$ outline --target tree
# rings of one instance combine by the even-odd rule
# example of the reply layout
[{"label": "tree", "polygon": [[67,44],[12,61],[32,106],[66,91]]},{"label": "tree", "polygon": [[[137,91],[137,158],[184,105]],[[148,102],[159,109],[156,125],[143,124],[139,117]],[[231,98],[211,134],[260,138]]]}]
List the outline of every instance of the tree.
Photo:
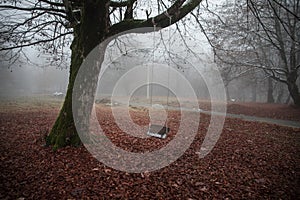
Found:
[{"label": "tree", "polygon": [[[207,33],[211,42],[214,47],[214,51],[219,62],[235,67],[247,69],[252,69],[264,72],[265,76],[272,78],[276,82],[280,82],[286,85],[293,100],[296,105],[300,105],[300,95],[297,80],[299,78],[300,60],[300,18],[298,14],[300,10],[300,5],[299,0],[288,0],[280,2],[276,0],[272,1],[254,1],[250,0],[246,2],[236,1],[230,1],[222,5],[217,12],[214,12],[214,18],[209,23],[210,27]],[[271,100],[270,91],[269,93],[270,101]]]},{"label": "tree", "polygon": [[[268,1],[266,2],[268,3],[260,1],[251,3],[249,7],[254,16],[257,20],[262,28],[264,34],[267,39],[264,39],[267,45],[261,48],[262,55],[268,57],[270,62],[269,67],[263,69],[272,79],[286,84],[290,94],[295,104],[299,106],[300,104],[300,95],[299,88],[297,84],[297,79],[299,78],[300,60],[300,16],[298,16],[300,9],[300,0],[292,0],[280,2],[276,1]],[[271,52],[267,51],[270,45],[272,46]]]},{"label": "tree", "polygon": [[[55,149],[68,145],[78,145],[81,143],[75,128],[72,110],[72,92],[76,76],[81,65],[84,59],[95,47],[106,39],[112,36],[134,28],[149,27],[153,27],[155,22],[157,27],[164,28],[179,21],[199,5],[202,0],[182,0],[156,1],[158,11],[163,10],[163,12],[158,12],[152,15],[149,7],[145,12],[147,19],[139,19],[136,10],[142,11],[141,4],[145,7],[149,5],[149,1],[125,0],[127,1],[99,0],[87,0],[83,1],[75,0],[36,0],[28,1],[8,0],[1,3],[0,8],[5,16],[3,17],[10,19],[1,22],[1,45],[0,50],[5,52],[13,58],[22,51],[24,47],[41,44],[44,48],[57,53],[64,53],[58,51],[68,44],[68,36],[71,35],[71,59],[69,80],[68,87],[65,99],[59,115],[50,133],[47,138],[47,145],[53,145]],[[11,17],[12,13],[21,13],[25,18]],[[170,24],[170,16],[172,16]]]}]

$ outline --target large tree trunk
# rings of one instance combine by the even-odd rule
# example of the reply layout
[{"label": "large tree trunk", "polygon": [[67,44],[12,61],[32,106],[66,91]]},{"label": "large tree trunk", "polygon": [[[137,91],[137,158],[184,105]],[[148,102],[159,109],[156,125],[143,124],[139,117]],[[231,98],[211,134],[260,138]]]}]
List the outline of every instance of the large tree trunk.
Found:
[{"label": "large tree trunk", "polygon": [[50,133],[46,139],[47,145],[53,145],[54,150],[58,148],[63,147],[67,145],[72,145],[76,146],[82,144],[76,130],[74,123],[73,115],[72,110],[72,99],[74,83],[79,69],[83,61],[87,56],[100,42],[104,41],[107,28],[109,23],[108,18],[108,13],[107,0],[85,0],[83,10],[80,22],[80,25],[74,28],[74,39],[71,46],[72,53],[70,71],[69,82],[67,92],[64,103],[57,119]]},{"label": "large tree trunk", "polygon": [[80,140],[75,127],[73,118],[72,107],[72,95],[74,83],[78,71],[81,65],[82,60],[79,49],[79,43],[80,27],[74,27],[74,38],[71,47],[72,54],[71,57],[71,62],[69,78],[68,86],[67,91],[63,105],[61,109],[58,117],[55,122],[49,135],[47,136],[46,141],[47,145],[53,145],[53,149],[59,148],[69,144],[76,146],[80,144]]}]

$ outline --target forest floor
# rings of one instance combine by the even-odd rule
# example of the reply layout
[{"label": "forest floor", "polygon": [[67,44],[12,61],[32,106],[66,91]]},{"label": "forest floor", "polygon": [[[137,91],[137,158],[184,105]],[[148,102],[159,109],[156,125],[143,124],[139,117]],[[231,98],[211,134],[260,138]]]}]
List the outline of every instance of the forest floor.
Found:
[{"label": "forest floor", "polygon": [[[156,171],[141,173],[129,173],[116,170],[106,166],[93,157],[84,147],[66,147],[53,152],[51,147],[45,147],[44,135],[48,133],[58,114],[61,101],[56,99],[48,100],[24,100],[3,100],[0,104],[0,199],[162,199],[297,199],[300,195],[300,129],[280,126],[266,123],[250,122],[233,118],[226,118],[222,134],[212,151],[205,157],[200,159],[197,153],[204,139],[210,119],[209,115],[201,114],[201,122],[193,142],[184,154],[177,160],[168,166]],[[166,146],[175,136],[179,115],[178,111],[170,111],[170,117],[175,120],[170,124],[171,132],[169,137],[165,140],[153,138],[143,139],[137,139],[124,134],[115,124],[108,106],[99,105],[97,109],[98,120],[108,136],[115,145],[134,152],[150,151]],[[288,120],[300,121],[300,110],[291,106],[271,104],[239,103],[234,102],[228,104],[228,111],[237,114],[253,115]],[[140,125],[145,125],[150,122],[143,110],[131,109],[130,114],[133,120]]]}]

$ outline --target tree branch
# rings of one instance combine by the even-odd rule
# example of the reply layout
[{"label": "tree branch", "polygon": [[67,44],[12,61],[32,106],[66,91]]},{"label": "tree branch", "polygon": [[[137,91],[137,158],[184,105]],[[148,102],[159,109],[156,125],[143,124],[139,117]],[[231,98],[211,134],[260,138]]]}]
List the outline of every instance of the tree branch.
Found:
[{"label": "tree branch", "polygon": [[108,34],[108,36],[111,36],[122,32],[128,30],[136,28],[151,27],[155,25],[160,28],[164,28],[171,25],[175,23],[184,17],[190,12],[198,6],[202,1],[203,0],[189,0],[184,6],[183,4],[187,1],[185,0],[177,0],[168,10],[163,13],[156,16],[148,19],[124,20],[110,27]]},{"label": "tree branch", "polygon": [[127,8],[125,12],[124,19],[133,19],[133,7],[134,3],[138,0],[129,0],[129,5],[128,3]]},{"label": "tree branch", "polygon": [[54,2],[47,0],[40,0],[38,1],[43,2],[53,6],[62,7],[64,7],[64,4],[62,3]]},{"label": "tree branch", "polygon": [[7,5],[0,5],[0,9],[10,9],[15,10],[30,11],[28,12],[35,11],[50,11],[54,12],[65,13],[65,10],[63,9],[46,8],[42,7],[33,7],[29,8],[31,7],[24,8],[26,7],[22,7]]},{"label": "tree branch", "polygon": [[300,17],[298,16],[296,15],[298,14],[296,14],[288,9],[288,8],[281,3],[276,0],[271,0],[274,2],[284,9],[285,10],[292,15],[297,19],[300,20]]},{"label": "tree branch", "polygon": [[67,35],[72,34],[74,33],[72,32],[67,32],[62,34],[61,34],[53,38],[42,40],[37,41],[35,42],[19,45],[15,46],[7,47],[0,48],[0,51],[4,51],[20,48],[36,45],[41,43],[45,43],[53,41]]},{"label": "tree branch", "polygon": [[125,7],[130,4],[132,0],[128,0],[124,1],[120,1],[122,2],[115,1],[111,1],[109,2],[109,6],[115,8],[121,7]]}]

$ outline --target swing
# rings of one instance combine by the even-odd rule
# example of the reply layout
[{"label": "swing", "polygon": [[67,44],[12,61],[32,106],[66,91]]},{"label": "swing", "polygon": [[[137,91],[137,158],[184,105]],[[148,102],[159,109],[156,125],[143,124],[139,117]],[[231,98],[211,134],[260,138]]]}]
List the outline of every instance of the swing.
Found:
[{"label": "swing", "polygon": [[159,138],[164,139],[167,137],[167,133],[171,130],[167,127],[167,124],[164,126],[154,124],[150,124],[152,125],[149,125],[149,128],[147,134],[148,135],[150,136]]},{"label": "swing", "polygon": [[[168,86],[167,103],[167,107],[166,111],[167,115],[166,117],[166,121],[164,125],[152,124],[151,121],[151,117],[149,113],[150,121],[148,129],[147,134],[147,135],[158,138],[163,139],[165,139],[170,130],[170,129],[168,126],[168,120],[169,102],[169,97],[170,93],[169,89],[170,75],[170,60],[169,58],[168,63],[167,86]],[[153,17],[152,21],[154,28],[153,40],[154,44],[153,55],[153,62],[154,64],[155,54],[154,56],[155,42],[155,37],[156,25]],[[153,96],[153,86],[151,86],[151,93],[150,102],[151,108],[153,108],[153,104],[152,100]],[[170,15],[166,11],[165,13],[168,18],[169,16],[169,26],[171,25],[172,19]],[[169,28],[169,51],[170,49],[170,26]],[[152,73],[152,80],[153,78],[153,66],[151,71]],[[150,85],[150,82],[148,82],[148,85]]]}]

